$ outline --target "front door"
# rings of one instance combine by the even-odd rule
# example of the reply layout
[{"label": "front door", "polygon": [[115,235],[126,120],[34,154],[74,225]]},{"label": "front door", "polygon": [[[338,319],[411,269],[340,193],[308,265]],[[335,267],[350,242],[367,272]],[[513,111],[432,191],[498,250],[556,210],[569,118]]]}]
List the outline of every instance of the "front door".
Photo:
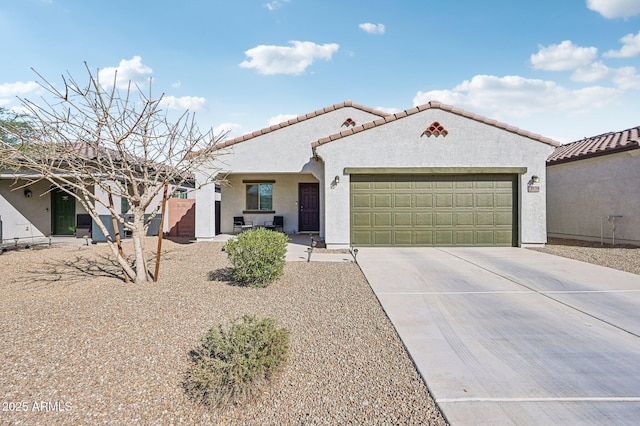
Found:
[{"label": "front door", "polygon": [[319,232],[320,213],[319,200],[319,183],[299,183],[299,196],[298,200],[299,208],[299,232]]},{"label": "front door", "polygon": [[74,197],[61,190],[54,190],[52,193],[52,233],[55,235],[73,235],[73,228],[76,224],[75,219],[76,212],[75,207],[76,201]]}]

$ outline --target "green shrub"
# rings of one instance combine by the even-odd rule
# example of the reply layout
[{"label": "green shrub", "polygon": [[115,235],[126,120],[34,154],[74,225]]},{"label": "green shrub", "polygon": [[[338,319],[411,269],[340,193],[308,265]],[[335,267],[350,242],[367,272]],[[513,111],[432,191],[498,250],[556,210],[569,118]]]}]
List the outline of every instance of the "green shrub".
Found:
[{"label": "green shrub", "polygon": [[229,240],[225,245],[225,249],[234,268],[232,275],[234,279],[243,284],[255,287],[265,287],[283,274],[288,239],[287,235],[262,228],[252,230],[247,230],[238,235],[236,239]]},{"label": "green shrub", "polygon": [[193,366],[187,373],[185,389],[192,398],[211,407],[221,407],[228,404],[239,404],[247,402],[261,393],[262,389],[287,359],[289,347],[289,330],[276,328],[275,319],[267,318],[258,320],[253,316],[246,315],[233,321],[227,330],[220,325],[210,329],[203,338],[201,348],[192,351]]}]

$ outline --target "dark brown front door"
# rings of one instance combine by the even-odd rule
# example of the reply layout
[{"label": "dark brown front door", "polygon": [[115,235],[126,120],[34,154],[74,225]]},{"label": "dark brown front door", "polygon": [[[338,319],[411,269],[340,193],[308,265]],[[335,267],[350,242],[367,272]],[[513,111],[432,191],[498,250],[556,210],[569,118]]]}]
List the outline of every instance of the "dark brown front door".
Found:
[{"label": "dark brown front door", "polygon": [[319,226],[320,212],[319,203],[319,183],[299,183],[299,232],[319,232]]}]

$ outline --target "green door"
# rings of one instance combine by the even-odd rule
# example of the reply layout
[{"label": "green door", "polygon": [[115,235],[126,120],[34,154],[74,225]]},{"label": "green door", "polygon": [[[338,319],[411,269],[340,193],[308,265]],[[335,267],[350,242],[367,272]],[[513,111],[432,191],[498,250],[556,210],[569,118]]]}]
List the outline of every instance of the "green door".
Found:
[{"label": "green door", "polygon": [[517,195],[516,175],[494,175],[488,174],[466,175],[359,175],[351,175],[351,240],[356,245],[365,246],[517,246]]},{"label": "green door", "polygon": [[74,230],[70,229],[75,226],[76,212],[75,206],[76,202],[74,197],[60,190],[54,190],[52,193],[52,234],[57,235],[72,235]]}]

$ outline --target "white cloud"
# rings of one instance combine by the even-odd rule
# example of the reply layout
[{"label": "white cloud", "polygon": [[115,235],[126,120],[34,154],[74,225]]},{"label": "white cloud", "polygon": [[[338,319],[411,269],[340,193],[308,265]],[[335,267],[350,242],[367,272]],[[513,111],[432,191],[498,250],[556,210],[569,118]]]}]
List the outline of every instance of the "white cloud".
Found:
[{"label": "white cloud", "polygon": [[285,46],[276,46],[260,45],[244,52],[251,60],[246,60],[238,65],[243,68],[252,68],[257,70],[259,74],[270,75],[280,74],[293,75],[297,75],[301,74],[316,60],[330,60],[335,52],[339,49],[339,45],[334,43],[330,44],[319,45],[312,42],[290,41],[291,47]]},{"label": "white cloud", "polygon": [[226,135],[226,139],[227,139],[242,135],[242,125],[235,123],[222,123],[217,126],[213,127],[213,132],[215,136],[222,135]]},{"label": "white cloud", "polygon": [[389,107],[383,107],[379,106],[381,107],[375,107],[374,109],[390,114],[394,114],[399,112],[402,111],[401,109]]},{"label": "white cloud", "polygon": [[6,83],[0,84],[0,97],[13,97],[19,95],[23,95],[34,91],[40,88],[39,84],[33,81],[26,82],[22,82]]},{"label": "white cloud", "polygon": [[177,80],[179,81],[177,81],[173,83],[172,83],[171,87],[175,89],[176,89],[180,88],[182,84],[181,81]]},{"label": "white cloud", "polygon": [[269,118],[268,123],[269,127],[273,125],[280,124],[280,123],[288,121],[288,120],[293,119],[297,117],[297,115],[287,114],[279,114],[279,115]]},{"label": "white cloud", "polygon": [[623,90],[633,89],[640,90],[640,75],[638,75],[635,67],[629,66],[627,67],[622,67],[617,70],[613,80],[618,87]]},{"label": "white cloud", "polygon": [[640,53],[640,30],[637,35],[629,34],[625,36],[620,39],[623,45],[621,49],[617,51],[611,50],[604,54],[605,57],[622,58],[628,58],[636,56]]},{"label": "white cloud", "polygon": [[206,99],[202,97],[182,96],[184,97],[166,96],[162,98],[161,104],[165,105],[168,109],[191,110],[198,110],[203,108],[206,104]]},{"label": "white cloud", "polygon": [[283,0],[277,1],[279,0],[275,0],[265,4],[265,7],[270,11],[272,11],[280,8],[283,7],[284,3],[287,3],[291,1],[289,0]]},{"label": "white cloud", "polygon": [[540,46],[538,53],[531,55],[530,59],[531,63],[535,69],[549,70],[554,71],[570,70],[579,68],[587,65],[593,61],[597,56],[598,49],[594,47],[583,47],[575,46],[570,40],[566,40],[557,45],[553,44],[546,47]]},{"label": "white cloud", "polygon": [[570,78],[574,81],[589,83],[592,83],[599,80],[607,78],[611,78],[615,73],[615,71],[605,65],[600,61],[594,62],[586,66],[576,69]]},{"label": "white cloud", "polygon": [[435,100],[461,108],[476,112],[500,120],[529,117],[535,114],[542,114],[551,112],[574,113],[590,110],[614,102],[623,93],[618,89],[595,86],[577,90],[572,90],[558,85],[554,82],[535,79],[529,79],[518,76],[508,76],[500,77],[488,75],[476,75],[470,81],[466,80],[452,90],[437,90],[425,92],[418,92],[413,101],[414,105],[419,105]]},{"label": "white cloud", "polygon": [[639,14],[640,14],[640,2],[637,0],[587,0],[586,4],[589,9],[599,13],[604,17],[609,19],[621,17],[625,18]]},{"label": "white cloud", "polygon": [[149,76],[154,72],[151,68],[143,64],[140,56],[135,56],[129,60],[122,59],[117,67],[107,67],[100,70],[98,75],[100,83],[105,87],[112,87],[114,82],[114,77],[116,77],[116,87],[122,89],[126,89],[130,81],[133,84],[143,84],[148,82]]},{"label": "white cloud", "polygon": [[365,23],[361,23],[363,24],[359,24],[359,28],[364,31],[370,34],[372,34],[381,35],[385,33],[385,25],[380,23],[379,24]]}]

